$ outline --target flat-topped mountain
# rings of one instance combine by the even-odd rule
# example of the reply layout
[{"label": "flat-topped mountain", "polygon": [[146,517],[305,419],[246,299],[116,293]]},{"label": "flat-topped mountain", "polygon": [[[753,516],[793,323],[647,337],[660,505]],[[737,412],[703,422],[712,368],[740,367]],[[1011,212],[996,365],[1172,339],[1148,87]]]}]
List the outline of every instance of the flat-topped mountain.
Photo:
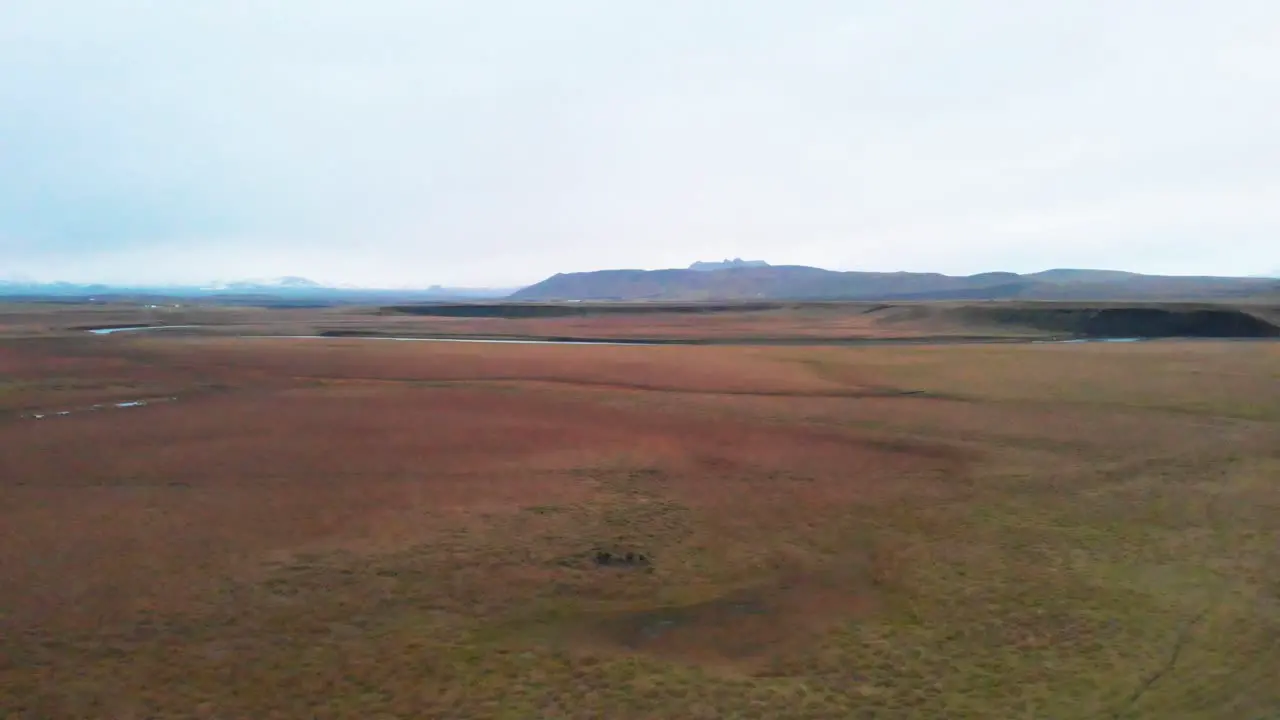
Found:
[{"label": "flat-topped mountain", "polygon": [[689,269],[649,270],[611,270],[558,274],[510,295],[514,300],[756,300],[760,299],[943,300],[1027,299],[1032,300],[1105,300],[1237,298],[1280,293],[1280,282],[1273,278],[1159,276],[1109,270],[1057,269],[1027,274],[992,272],[966,276],[951,276],[937,273],[832,271],[808,266],[773,266],[737,260],[721,263],[696,263]]}]

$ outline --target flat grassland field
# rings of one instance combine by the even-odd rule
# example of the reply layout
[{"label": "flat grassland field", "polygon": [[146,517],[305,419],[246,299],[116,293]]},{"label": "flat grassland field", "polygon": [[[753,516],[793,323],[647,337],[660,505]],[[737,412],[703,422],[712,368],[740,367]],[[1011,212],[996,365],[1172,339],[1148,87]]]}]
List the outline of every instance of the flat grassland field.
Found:
[{"label": "flat grassland field", "polygon": [[1275,718],[1280,711],[1280,344],[1203,342],[917,347],[645,347],[404,343],[359,340],[66,335],[0,341],[0,718],[54,718]]}]

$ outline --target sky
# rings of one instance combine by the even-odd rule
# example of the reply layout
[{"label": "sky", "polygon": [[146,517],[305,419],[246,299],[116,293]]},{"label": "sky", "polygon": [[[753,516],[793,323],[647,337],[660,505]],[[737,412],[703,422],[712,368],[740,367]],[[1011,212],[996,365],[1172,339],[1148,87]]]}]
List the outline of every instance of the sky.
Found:
[{"label": "sky", "polygon": [[616,268],[661,268],[730,257],[849,270],[967,273],[1093,267],[1173,274],[1280,275],[1280,4],[1273,0],[792,0],[649,0],[633,3],[559,0],[0,0],[0,277],[123,283],[183,283],[290,275],[368,286],[517,286],[560,272]]}]

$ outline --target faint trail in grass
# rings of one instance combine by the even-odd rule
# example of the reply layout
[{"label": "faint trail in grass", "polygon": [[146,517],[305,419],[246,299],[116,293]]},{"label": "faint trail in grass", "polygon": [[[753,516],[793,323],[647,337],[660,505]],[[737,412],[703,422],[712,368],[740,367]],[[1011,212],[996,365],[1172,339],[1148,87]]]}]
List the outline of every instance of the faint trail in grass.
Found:
[{"label": "faint trail in grass", "polygon": [[1204,608],[1185,623],[1176,638],[1169,656],[1163,665],[1145,679],[1134,691],[1121,708],[1112,716],[1118,719],[1134,707],[1155,684],[1175,669],[1179,658],[1189,641],[1194,630],[1208,615],[1210,608]]}]

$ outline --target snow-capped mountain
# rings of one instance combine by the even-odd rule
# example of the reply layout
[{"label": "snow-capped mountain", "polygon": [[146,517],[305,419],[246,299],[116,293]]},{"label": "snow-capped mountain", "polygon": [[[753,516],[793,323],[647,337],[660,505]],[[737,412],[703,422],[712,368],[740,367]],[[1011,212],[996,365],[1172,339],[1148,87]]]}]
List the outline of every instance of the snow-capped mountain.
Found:
[{"label": "snow-capped mountain", "polygon": [[303,290],[320,289],[326,286],[306,278],[295,276],[283,276],[283,277],[260,279],[250,279],[215,283],[203,289],[219,291],[297,290]]}]

